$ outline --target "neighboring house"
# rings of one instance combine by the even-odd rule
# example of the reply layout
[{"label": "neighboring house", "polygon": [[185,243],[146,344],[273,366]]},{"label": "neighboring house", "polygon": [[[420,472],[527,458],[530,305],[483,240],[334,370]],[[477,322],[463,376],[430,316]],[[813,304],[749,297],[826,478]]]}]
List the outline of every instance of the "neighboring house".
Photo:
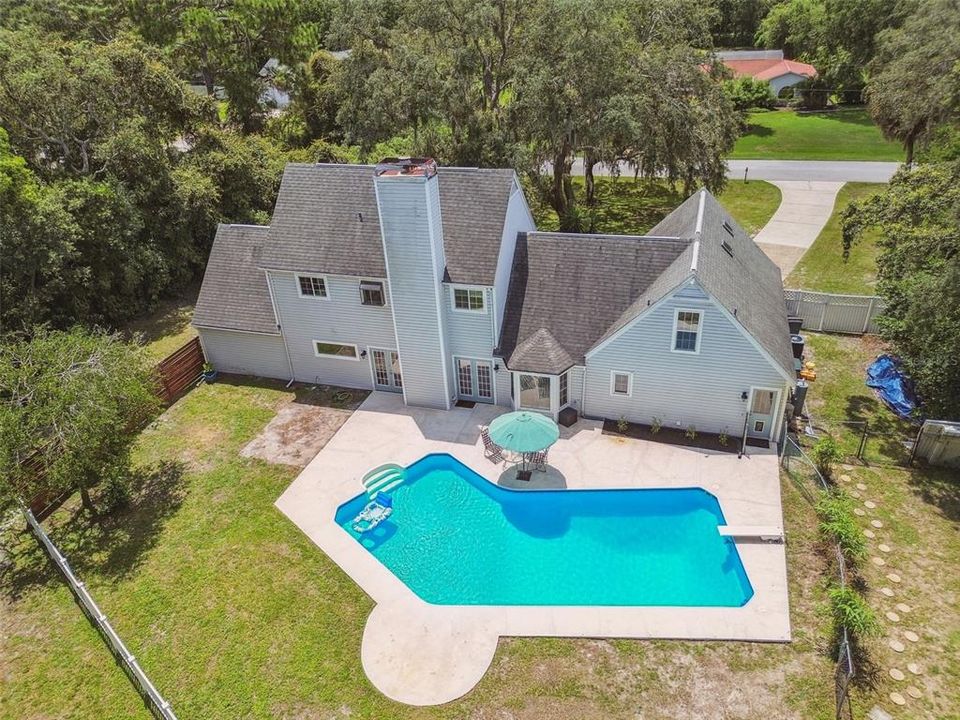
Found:
[{"label": "neighboring house", "polygon": [[779,271],[705,189],[689,198],[644,237],[538,233],[513,170],[438,168],[432,161],[406,160],[371,166],[290,164],[285,171],[270,227],[221,225],[215,239],[194,316],[207,358],[221,371],[402,393],[407,404],[448,409],[459,401],[485,402],[540,411],[555,417],[567,406],[586,416],[650,423],[656,418],[668,425],[740,436],[745,424],[751,437],[776,438],[795,373]]},{"label": "neighboring house", "polygon": [[722,51],[715,54],[734,73],[735,77],[750,76],[769,83],[773,94],[779,97],[782,90],[798,85],[817,76],[816,68],[808,64],[784,59],[783,50],[752,50],[748,51]]}]

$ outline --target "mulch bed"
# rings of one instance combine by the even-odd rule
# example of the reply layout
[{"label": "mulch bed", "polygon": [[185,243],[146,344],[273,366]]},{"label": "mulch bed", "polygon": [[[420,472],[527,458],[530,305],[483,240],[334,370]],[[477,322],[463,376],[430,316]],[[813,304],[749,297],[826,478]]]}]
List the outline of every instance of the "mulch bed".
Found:
[{"label": "mulch bed", "polygon": [[726,445],[721,444],[719,435],[698,431],[693,439],[686,436],[686,430],[668,427],[661,427],[659,431],[654,433],[649,425],[634,423],[628,423],[625,432],[620,432],[616,421],[605,420],[603,426],[603,434],[612,435],[660,443],[728,453],[737,453],[741,444],[741,437],[728,436]]}]

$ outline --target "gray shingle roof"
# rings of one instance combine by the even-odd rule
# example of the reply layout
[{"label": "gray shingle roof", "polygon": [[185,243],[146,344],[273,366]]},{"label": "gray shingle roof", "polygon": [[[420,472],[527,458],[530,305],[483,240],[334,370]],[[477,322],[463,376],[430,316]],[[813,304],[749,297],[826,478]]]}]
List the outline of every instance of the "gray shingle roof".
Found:
[{"label": "gray shingle roof", "polygon": [[[374,184],[374,165],[288,164],[285,171],[270,228],[269,243],[262,260],[264,267],[324,273],[379,277],[386,277]],[[440,168],[438,174],[447,281],[466,284],[493,285],[507,207],[513,185],[514,171],[500,169]]]},{"label": "gray shingle roof", "polygon": [[269,233],[269,227],[220,224],[212,246],[194,313],[193,324],[199,326],[275,334],[279,334],[264,272],[259,267],[260,258]]},{"label": "gray shingle roof", "polygon": [[604,333],[633,301],[647,290],[689,245],[689,240],[622,236],[587,235],[537,232],[518,236],[498,355],[504,358],[509,369],[556,374],[583,362],[584,354]]}]

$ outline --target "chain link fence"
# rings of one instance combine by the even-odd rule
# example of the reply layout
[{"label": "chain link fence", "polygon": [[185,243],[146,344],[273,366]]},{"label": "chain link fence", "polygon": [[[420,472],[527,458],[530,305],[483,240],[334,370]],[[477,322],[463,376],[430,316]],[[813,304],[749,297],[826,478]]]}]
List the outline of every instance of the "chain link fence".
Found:
[{"label": "chain link fence", "polygon": [[[781,449],[781,466],[799,492],[812,506],[816,506],[820,494],[828,491],[831,487],[794,438],[785,432]],[[834,672],[836,720],[853,720],[853,713],[850,695],[850,687],[855,676],[855,668],[847,627],[841,630]],[[834,544],[832,550],[840,586],[845,587],[849,582],[846,562],[839,544]]]}]

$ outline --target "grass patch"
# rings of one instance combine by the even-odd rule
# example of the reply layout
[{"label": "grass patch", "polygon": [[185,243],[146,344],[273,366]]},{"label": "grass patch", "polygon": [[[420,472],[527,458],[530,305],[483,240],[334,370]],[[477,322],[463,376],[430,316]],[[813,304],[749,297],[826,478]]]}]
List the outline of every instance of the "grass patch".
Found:
[{"label": "grass patch", "polygon": [[877,261],[880,250],[876,243],[879,234],[873,230],[869,231],[852,247],[848,260],[843,260],[842,233],[840,219],[842,213],[851,202],[867,198],[882,191],[887,185],[868,183],[847,183],[839,191],[832,215],[812,246],[804,255],[785,281],[785,287],[843,294],[876,295]]},{"label": "grass patch", "polygon": [[[647,232],[686,199],[680,187],[660,180],[635,179],[623,176],[618,178],[596,177],[596,233],[641,235]],[[761,181],[729,181],[718,199],[737,221],[752,235],[767,223],[780,203],[780,191],[775,185]],[[559,226],[556,213],[548,206],[533,208],[538,229],[546,231],[556,231]],[[583,199],[583,177],[574,177],[573,181],[577,198]]]},{"label": "grass patch", "polygon": [[752,111],[747,115],[747,130],[738,140],[730,157],[736,159],[815,160],[904,161],[905,152],[898,143],[885,140],[864,107],[850,107],[828,112],[800,113],[790,110]]},{"label": "grass patch", "polygon": [[127,323],[123,330],[126,335],[140,334],[150,358],[158,362],[176,350],[196,335],[196,331],[190,323],[192,319],[194,305],[198,291],[198,287],[184,293],[180,297],[162,301],[156,310]]}]

